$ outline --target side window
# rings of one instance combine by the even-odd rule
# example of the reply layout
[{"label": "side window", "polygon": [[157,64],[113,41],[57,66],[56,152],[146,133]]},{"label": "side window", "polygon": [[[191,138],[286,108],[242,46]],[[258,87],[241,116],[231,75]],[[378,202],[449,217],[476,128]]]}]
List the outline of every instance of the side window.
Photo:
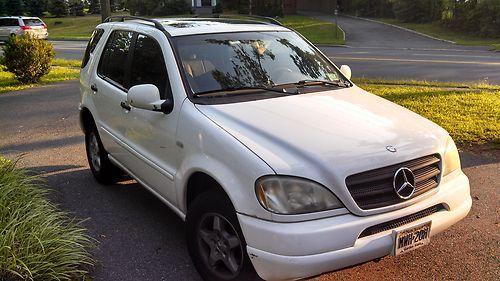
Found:
[{"label": "side window", "polygon": [[82,63],[82,66],[80,67],[84,68],[87,64],[90,58],[90,54],[93,53],[93,52],[104,32],[104,30],[102,29],[96,29],[92,34],[87,46]]},{"label": "side window", "polygon": [[6,26],[6,24],[7,20],[5,19],[0,19],[0,27]]},{"label": "side window", "polygon": [[19,21],[18,19],[10,19],[8,22],[7,26],[20,26]]},{"label": "side window", "polygon": [[170,95],[169,89],[170,91],[167,72],[161,48],[157,41],[145,35],[139,34],[137,37],[135,45],[131,69],[130,82],[130,87],[141,84],[152,84],[158,87],[162,99],[164,99]]},{"label": "side window", "polygon": [[124,87],[125,79],[125,66],[129,52],[131,43],[132,42],[133,32],[129,31],[114,31],[110,36],[102,55],[98,68],[98,75],[112,81],[121,86]]}]

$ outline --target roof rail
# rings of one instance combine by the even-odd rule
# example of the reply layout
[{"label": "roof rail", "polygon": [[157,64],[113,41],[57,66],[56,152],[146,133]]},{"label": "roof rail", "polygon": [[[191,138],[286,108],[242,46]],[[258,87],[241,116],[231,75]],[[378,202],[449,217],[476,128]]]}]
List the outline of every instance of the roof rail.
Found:
[{"label": "roof rail", "polygon": [[269,23],[280,26],[284,26],[282,23],[274,18],[270,17],[254,15],[233,15],[229,14],[228,15],[220,15],[223,19],[224,17],[224,16],[242,17],[244,17],[252,19],[252,18],[254,19],[267,20]]},{"label": "roof rail", "polygon": [[166,32],[167,32],[163,25],[158,21],[153,19],[146,18],[133,16],[123,15],[121,16],[111,16],[105,19],[104,22],[111,22],[116,19],[122,22],[123,22],[127,19],[136,20],[140,20],[149,22],[153,23],[155,27],[161,31]]}]

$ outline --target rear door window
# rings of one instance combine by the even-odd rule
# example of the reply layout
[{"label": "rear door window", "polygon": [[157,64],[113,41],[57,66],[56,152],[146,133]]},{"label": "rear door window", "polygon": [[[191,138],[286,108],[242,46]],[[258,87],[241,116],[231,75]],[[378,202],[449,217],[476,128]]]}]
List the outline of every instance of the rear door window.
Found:
[{"label": "rear door window", "polygon": [[134,47],[134,51],[131,69],[130,82],[130,87],[142,84],[153,84],[159,89],[162,100],[170,96],[170,91],[167,72],[161,48],[157,41],[154,39],[145,35],[139,34],[137,37]]},{"label": "rear door window", "polygon": [[96,47],[104,32],[104,30],[102,29],[96,29],[92,34],[87,46],[82,63],[82,68],[84,68],[87,64],[90,58],[90,54],[92,54]]},{"label": "rear door window", "polygon": [[114,31],[111,35],[102,54],[98,69],[98,75],[104,79],[122,88],[125,88],[126,74],[126,66],[131,44],[133,36],[133,32],[129,31]]}]

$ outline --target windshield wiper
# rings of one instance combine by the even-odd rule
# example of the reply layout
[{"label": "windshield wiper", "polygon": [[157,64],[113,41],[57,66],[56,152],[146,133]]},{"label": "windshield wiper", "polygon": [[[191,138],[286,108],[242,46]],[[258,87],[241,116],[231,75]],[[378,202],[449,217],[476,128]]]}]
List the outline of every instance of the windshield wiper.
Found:
[{"label": "windshield wiper", "polygon": [[194,96],[197,97],[213,95],[219,95],[223,96],[227,94],[222,94],[222,93],[241,94],[239,95],[246,94],[251,94],[247,92],[243,92],[241,91],[250,90],[258,90],[275,92],[286,95],[290,95],[292,93],[287,93],[285,89],[281,88],[262,87],[258,86],[245,86],[241,87],[231,87],[223,88],[215,90],[211,90],[202,92],[194,93]]},{"label": "windshield wiper", "polygon": [[308,80],[301,80],[296,82],[283,84],[277,85],[278,86],[294,85],[298,87],[298,88],[302,87],[313,86],[329,86],[344,87],[348,87],[351,85],[339,80],[334,81],[318,80],[306,79]]}]

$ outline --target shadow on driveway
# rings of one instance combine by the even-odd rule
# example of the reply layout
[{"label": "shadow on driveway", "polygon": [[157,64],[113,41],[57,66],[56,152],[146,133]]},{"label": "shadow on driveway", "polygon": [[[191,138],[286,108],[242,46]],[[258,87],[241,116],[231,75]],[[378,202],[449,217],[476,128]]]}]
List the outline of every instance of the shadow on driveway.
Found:
[{"label": "shadow on driveway", "polygon": [[95,266],[91,271],[92,280],[201,280],[190,261],[184,236],[184,222],[158,199],[134,181],[130,180],[105,187],[94,180],[88,167],[47,166],[33,168],[39,171],[50,171],[45,178],[49,187],[55,191],[50,194],[52,201],[60,204],[63,209],[76,214],[81,218],[89,218],[84,224],[91,236],[98,240],[98,245],[93,251],[94,256],[97,261]]}]

